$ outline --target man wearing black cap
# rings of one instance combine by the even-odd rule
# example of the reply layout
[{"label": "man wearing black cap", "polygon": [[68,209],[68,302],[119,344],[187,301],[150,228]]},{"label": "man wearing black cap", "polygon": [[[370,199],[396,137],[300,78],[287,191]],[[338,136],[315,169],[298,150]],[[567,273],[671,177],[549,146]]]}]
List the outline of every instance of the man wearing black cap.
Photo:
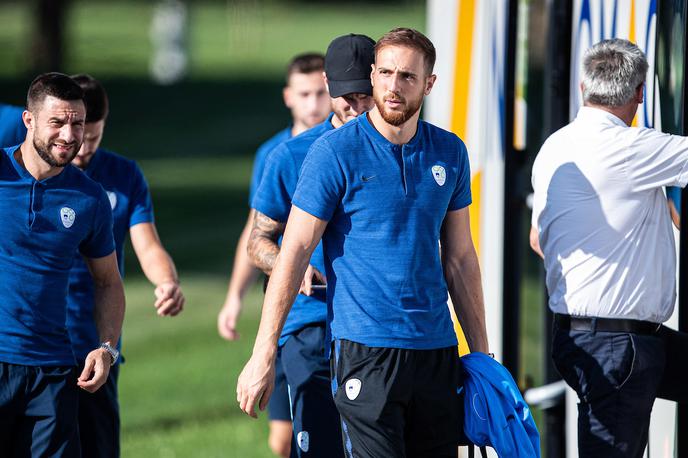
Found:
[{"label": "man wearing black cap", "polygon": [[[264,174],[252,203],[255,215],[254,224],[248,244],[249,255],[257,266],[270,276],[280,249],[278,242],[283,233],[291,207],[291,198],[296,186],[301,165],[312,143],[325,133],[334,130],[373,107],[370,71],[374,58],[374,41],[366,36],[351,34],[334,39],[326,52],[324,77],[329,89],[333,111],[324,122],[276,147],[268,156]],[[326,458],[342,456],[343,451],[339,416],[332,399],[326,336],[327,305],[322,247],[318,245],[310,260],[310,265],[304,277],[299,294],[287,318],[275,349],[276,362],[272,360],[270,379],[271,387],[273,382],[275,364],[280,364],[286,376],[292,408],[294,439],[291,456],[321,457]],[[267,403],[272,387],[261,404],[261,410]]]}]

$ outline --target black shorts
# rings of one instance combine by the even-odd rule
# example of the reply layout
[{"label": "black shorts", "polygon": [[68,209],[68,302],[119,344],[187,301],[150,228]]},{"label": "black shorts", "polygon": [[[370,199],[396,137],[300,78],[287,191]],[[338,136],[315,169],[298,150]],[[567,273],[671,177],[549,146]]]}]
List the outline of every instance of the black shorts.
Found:
[{"label": "black shorts", "polygon": [[372,347],[345,340],[336,340],[332,354],[333,390],[336,405],[341,415],[343,437],[347,458],[446,457],[456,457],[463,427],[463,413],[460,393],[463,382],[459,355],[455,346],[431,350],[418,350]]}]

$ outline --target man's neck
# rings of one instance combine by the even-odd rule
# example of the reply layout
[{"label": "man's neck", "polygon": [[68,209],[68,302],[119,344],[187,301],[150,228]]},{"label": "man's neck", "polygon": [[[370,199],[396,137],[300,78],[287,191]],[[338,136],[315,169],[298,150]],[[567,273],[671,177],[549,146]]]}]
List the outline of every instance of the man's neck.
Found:
[{"label": "man's neck", "polygon": [[294,121],[294,123],[291,129],[291,136],[294,137],[306,131],[309,127],[302,123]]},{"label": "man's neck", "polygon": [[15,160],[29,172],[33,178],[39,181],[58,175],[64,169],[61,167],[53,167],[40,158],[31,141],[27,138],[26,140],[14,153]]},{"label": "man's neck", "polygon": [[415,136],[417,129],[420,110],[404,123],[398,126],[393,125],[384,120],[376,105],[373,109],[368,112],[368,115],[370,122],[377,131],[393,144],[402,145],[407,143]]},{"label": "man's neck", "polygon": [[631,102],[624,105],[617,107],[612,107],[587,103],[584,104],[584,106],[588,107],[602,110],[612,114],[622,120],[626,125],[630,127],[635,116],[638,108],[638,104],[634,102]]}]

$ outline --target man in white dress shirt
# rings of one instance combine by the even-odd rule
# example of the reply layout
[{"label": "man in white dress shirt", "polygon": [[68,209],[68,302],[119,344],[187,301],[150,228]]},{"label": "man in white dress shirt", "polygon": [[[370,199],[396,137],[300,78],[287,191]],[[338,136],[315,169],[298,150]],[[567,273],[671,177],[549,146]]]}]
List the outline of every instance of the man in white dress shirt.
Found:
[{"label": "man in white dress shirt", "polygon": [[531,245],[544,259],[550,307],[555,314],[555,328],[552,348],[554,363],[564,379],[579,395],[578,440],[580,457],[641,457],[647,442],[650,414],[665,369],[667,348],[659,326],[671,316],[676,299],[676,261],[672,225],[663,186],[684,187],[688,181],[688,138],[666,134],[652,129],[630,127],[643,96],[648,63],[643,53],[633,44],[625,40],[615,39],[599,42],[585,53],[582,69],[583,75],[581,87],[584,103],[575,120],[549,137],[540,150],[532,170],[534,201],[532,218]]}]

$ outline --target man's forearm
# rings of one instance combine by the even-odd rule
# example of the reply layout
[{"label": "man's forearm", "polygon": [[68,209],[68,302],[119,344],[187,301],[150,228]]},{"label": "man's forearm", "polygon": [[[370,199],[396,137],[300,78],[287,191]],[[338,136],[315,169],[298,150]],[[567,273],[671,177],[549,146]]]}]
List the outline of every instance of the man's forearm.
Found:
[{"label": "man's forearm", "polygon": [[229,282],[226,301],[227,302],[231,299],[241,300],[250,286],[256,278],[256,269],[248,254],[247,246],[252,224],[251,214],[242,232],[236,247],[231,277]]},{"label": "man's forearm", "polygon": [[121,280],[110,283],[95,285],[95,303],[94,316],[97,329],[101,342],[108,342],[114,346],[119,339],[123,322],[125,306],[125,298]]},{"label": "man's forearm", "polygon": [[174,264],[171,258],[165,249],[160,245],[153,245],[147,249],[139,258],[140,265],[145,275],[152,284],[157,285],[167,282],[173,282],[178,283],[178,275]]},{"label": "man's forearm", "polygon": [[285,321],[297,294],[311,253],[283,252],[277,259],[266,293],[259,327],[253,351],[268,349],[276,349]]},{"label": "man's forearm", "polygon": [[445,276],[454,309],[471,351],[489,352],[486,329],[484,303],[479,265],[476,253],[472,250],[461,258],[453,260],[443,258]]},{"label": "man's forearm", "polygon": [[280,223],[257,211],[254,211],[253,225],[248,242],[248,254],[254,265],[263,271],[266,275],[271,275],[275,265],[280,248],[277,242],[279,236],[283,234],[285,226],[284,223]]}]

